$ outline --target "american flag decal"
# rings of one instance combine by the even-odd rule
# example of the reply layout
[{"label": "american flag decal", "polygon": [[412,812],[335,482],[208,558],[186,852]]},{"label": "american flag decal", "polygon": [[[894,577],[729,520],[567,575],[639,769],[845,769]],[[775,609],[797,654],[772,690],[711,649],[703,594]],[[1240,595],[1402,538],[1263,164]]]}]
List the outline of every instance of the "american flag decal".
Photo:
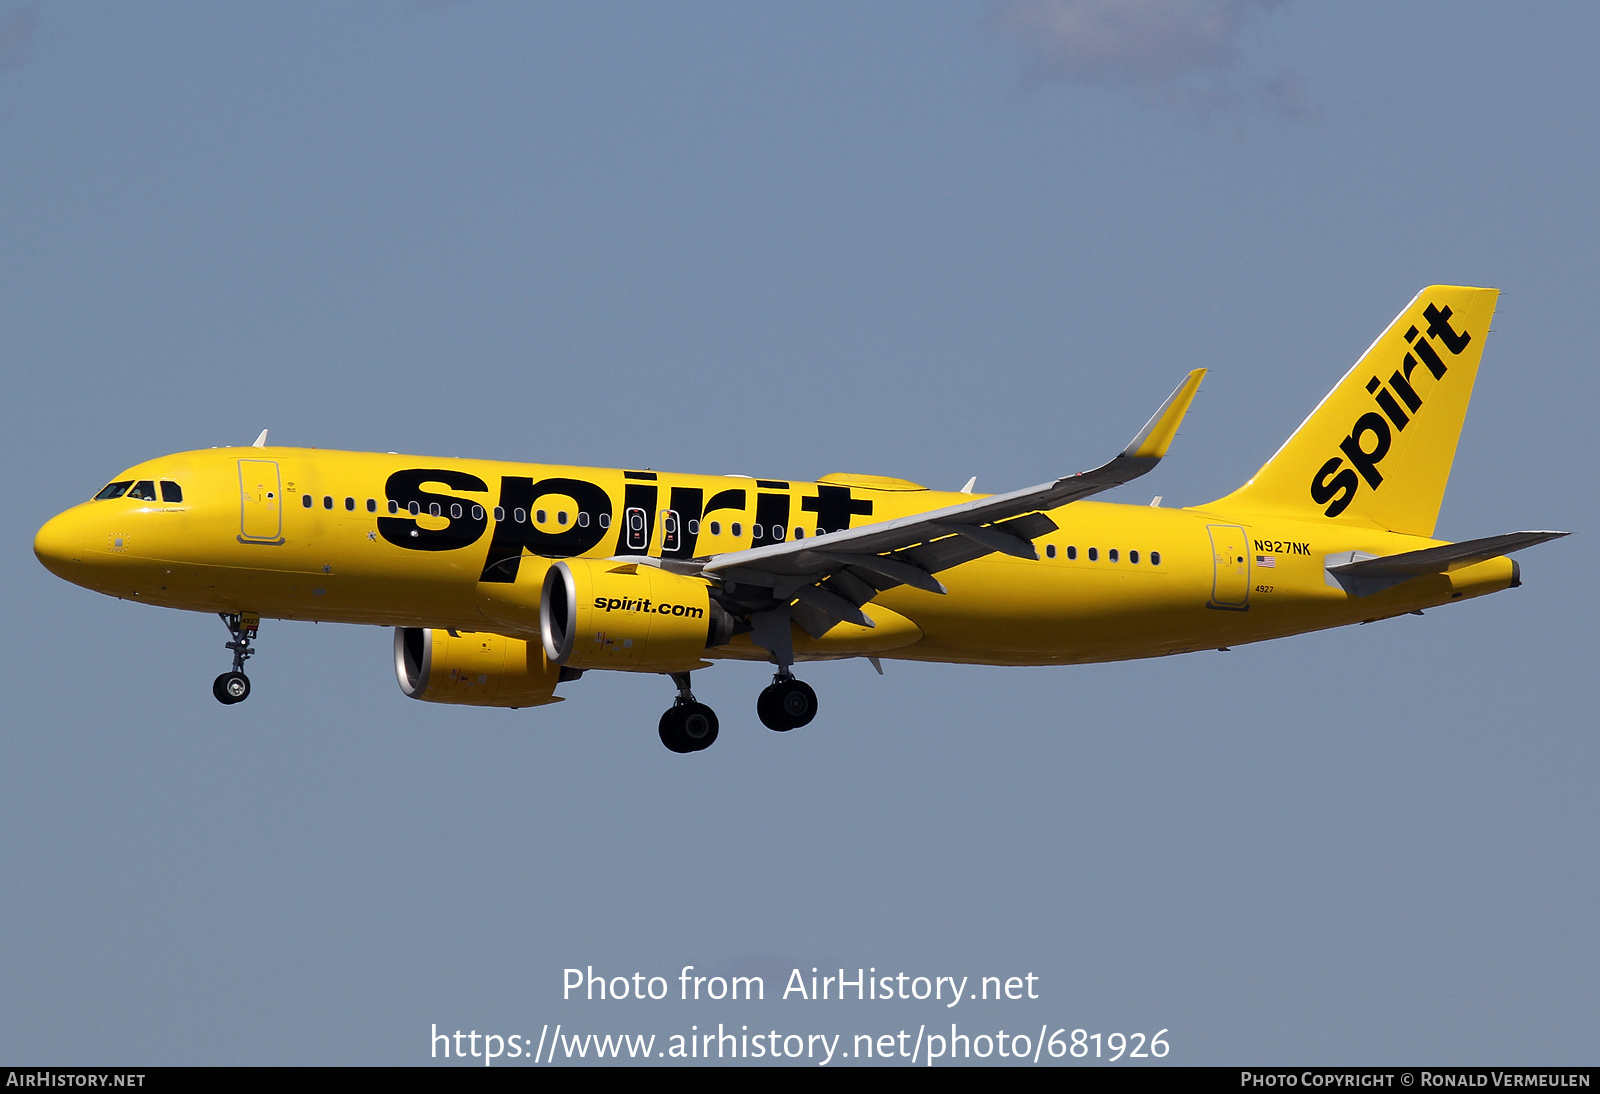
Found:
[{"label": "american flag decal", "polygon": [[1271,555],[1257,555],[1255,560],[1258,567],[1265,568],[1275,568],[1275,556]]}]

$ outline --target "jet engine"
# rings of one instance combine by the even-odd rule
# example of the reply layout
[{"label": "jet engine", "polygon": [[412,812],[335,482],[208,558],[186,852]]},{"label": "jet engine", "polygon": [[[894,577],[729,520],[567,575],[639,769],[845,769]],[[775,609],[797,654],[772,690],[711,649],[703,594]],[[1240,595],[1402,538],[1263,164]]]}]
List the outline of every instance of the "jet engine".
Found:
[{"label": "jet engine", "polygon": [[709,583],[642,563],[574,558],[555,563],[546,573],[540,600],[540,621],[544,652],[550,662],[572,669],[610,669],[662,673],[686,671],[703,666],[702,651],[728,643],[734,632],[734,618],[709,597]]},{"label": "jet engine", "polygon": [[561,667],[548,661],[540,645],[491,633],[396,627],[394,643],[395,668],[400,687],[408,697],[429,702],[517,708],[543,705],[563,701],[552,693],[564,675]]}]

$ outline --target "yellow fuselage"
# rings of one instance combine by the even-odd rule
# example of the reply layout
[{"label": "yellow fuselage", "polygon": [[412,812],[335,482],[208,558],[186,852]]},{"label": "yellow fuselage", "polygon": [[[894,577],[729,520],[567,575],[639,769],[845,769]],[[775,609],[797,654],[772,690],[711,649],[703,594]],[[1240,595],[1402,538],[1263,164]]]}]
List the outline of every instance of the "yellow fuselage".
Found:
[{"label": "yellow fuselage", "polygon": [[[537,616],[524,610],[552,560],[561,557],[707,557],[785,539],[863,525],[969,501],[972,495],[927,490],[899,480],[844,475],[800,482],[272,447],[216,449],[174,454],[131,467],[118,479],[179,484],[182,502],[121,497],[82,503],[54,518],[38,533],[35,552],[58,576],[108,595],[179,609],[327,622],[487,631],[537,641]],[[941,573],[947,596],[903,586],[884,593],[868,608],[881,633],[845,624],[822,641],[797,640],[799,658],[861,654],[929,661],[1023,665],[1109,661],[1228,646],[1402,614],[1515,585],[1516,567],[1502,557],[1444,574],[1415,578],[1369,596],[1353,597],[1326,575],[1326,557],[1353,552],[1388,556],[1439,542],[1356,525],[1302,523],[1267,514],[1198,508],[1174,509],[1080,501],[1051,513],[1060,530],[1037,539],[1037,562],[995,554]],[[768,659],[744,634],[704,656]]]}]

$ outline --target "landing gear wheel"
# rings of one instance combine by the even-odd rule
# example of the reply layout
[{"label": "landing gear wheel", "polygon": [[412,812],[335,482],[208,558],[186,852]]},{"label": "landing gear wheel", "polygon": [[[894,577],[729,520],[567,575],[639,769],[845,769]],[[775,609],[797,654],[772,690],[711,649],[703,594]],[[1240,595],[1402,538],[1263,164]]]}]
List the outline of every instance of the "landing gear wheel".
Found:
[{"label": "landing gear wheel", "polygon": [[223,647],[233,652],[233,669],[217,677],[213,685],[213,695],[223,705],[233,705],[243,701],[249,696],[251,688],[250,681],[243,671],[244,664],[254,653],[252,641],[258,630],[260,618],[257,613],[241,612],[236,614],[218,613],[233,639]]},{"label": "landing gear wheel", "polygon": [[250,694],[251,686],[248,677],[241,672],[234,671],[219,675],[214,682],[213,691],[215,698],[224,705],[232,705],[244,701]]},{"label": "landing gear wheel", "polygon": [[673,752],[683,754],[699,751],[709,747],[717,738],[719,731],[718,719],[711,708],[699,702],[690,701],[676,703],[662,715],[659,725],[659,733],[662,743]]},{"label": "landing gear wheel", "polygon": [[812,721],[818,711],[818,702],[814,690],[804,682],[792,677],[780,677],[760,693],[757,704],[758,716],[764,725],[775,731],[783,732],[804,726]]}]

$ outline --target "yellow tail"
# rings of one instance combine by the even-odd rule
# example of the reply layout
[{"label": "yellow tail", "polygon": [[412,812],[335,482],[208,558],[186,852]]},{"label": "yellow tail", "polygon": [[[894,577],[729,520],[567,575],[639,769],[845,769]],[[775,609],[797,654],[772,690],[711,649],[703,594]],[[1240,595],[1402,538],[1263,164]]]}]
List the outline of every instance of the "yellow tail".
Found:
[{"label": "yellow tail", "polygon": [[1499,290],[1452,286],[1431,286],[1417,295],[1276,453],[1242,488],[1204,508],[1265,513],[1366,525],[1422,536],[1432,536]]}]

